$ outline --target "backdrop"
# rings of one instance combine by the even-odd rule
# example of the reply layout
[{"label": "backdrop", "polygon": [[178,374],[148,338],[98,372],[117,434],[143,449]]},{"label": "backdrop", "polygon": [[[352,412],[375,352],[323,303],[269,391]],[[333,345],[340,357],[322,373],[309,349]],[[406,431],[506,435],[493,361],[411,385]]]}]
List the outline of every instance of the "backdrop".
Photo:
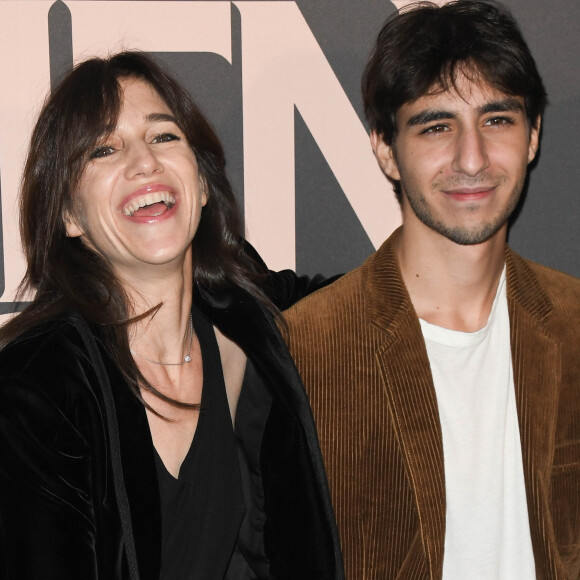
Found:
[{"label": "backdrop", "polygon": [[[3,89],[0,94],[0,240],[0,314],[15,310],[14,295],[24,271],[17,224],[17,192],[29,133],[47,90],[78,60],[127,48],[139,48],[150,52],[182,81],[213,124],[225,147],[230,177],[244,211],[247,234],[272,269],[290,267],[304,273],[347,271],[360,264],[400,222],[400,212],[390,185],[379,170],[371,151],[360,99],[360,76],[374,39],[386,17],[407,2],[378,0],[170,1],[0,0],[0,74]],[[580,276],[580,191],[580,158],[576,147],[580,133],[580,3],[570,0],[507,0],[507,4],[520,23],[548,88],[550,104],[545,116],[539,161],[531,174],[525,196],[510,230],[509,243],[526,257]]]}]

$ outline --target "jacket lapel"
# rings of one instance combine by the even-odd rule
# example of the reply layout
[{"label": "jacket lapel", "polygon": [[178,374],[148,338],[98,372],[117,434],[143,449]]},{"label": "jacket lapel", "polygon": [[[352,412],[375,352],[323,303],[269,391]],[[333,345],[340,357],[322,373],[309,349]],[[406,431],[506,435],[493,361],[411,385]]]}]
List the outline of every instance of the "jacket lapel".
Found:
[{"label": "jacket lapel", "polygon": [[508,299],[510,322],[512,361],[526,491],[532,542],[538,578],[547,579],[565,578],[565,573],[561,566],[552,525],[549,508],[550,479],[553,460],[557,408],[561,369],[561,355],[559,340],[548,332],[547,326],[552,310],[551,304],[532,271],[522,259],[507,249],[506,256]]},{"label": "jacket lapel", "polygon": [[[130,508],[133,532],[141,580],[158,579],[161,562],[161,512],[158,482],[154,458],[154,448],[144,406],[130,391],[115,367],[111,365],[108,370],[114,396],[119,428],[119,435],[125,487]],[[104,357],[107,365],[111,360]]]},{"label": "jacket lapel", "polygon": [[399,235],[396,231],[366,265],[364,275],[365,292],[368,299],[368,321],[383,333],[384,340],[375,354],[382,374],[396,432],[407,465],[409,481],[413,489],[420,522],[424,553],[426,554],[431,578],[440,578],[442,573],[445,530],[445,483],[442,436],[435,392],[428,358],[419,322],[402,279],[394,251],[394,245]]},{"label": "jacket lapel", "polygon": [[[143,404],[131,393],[120,372],[108,354],[96,328],[91,329],[79,315],[73,312],[70,321],[77,329],[87,349],[87,354],[93,366],[95,395],[101,402],[103,411],[101,417],[109,446],[107,459],[96,467],[104,470],[103,476],[109,489],[104,498],[104,502],[112,502],[108,508],[118,512],[118,526],[119,544],[118,561],[110,564],[117,566],[118,577],[138,577],[142,580],[153,580],[158,578],[161,561],[161,518],[159,492],[155,468],[152,440]],[[114,407],[111,416],[106,410]],[[108,537],[103,542],[116,541]],[[110,403],[107,392],[113,397]],[[139,572],[132,567],[136,563]]]}]

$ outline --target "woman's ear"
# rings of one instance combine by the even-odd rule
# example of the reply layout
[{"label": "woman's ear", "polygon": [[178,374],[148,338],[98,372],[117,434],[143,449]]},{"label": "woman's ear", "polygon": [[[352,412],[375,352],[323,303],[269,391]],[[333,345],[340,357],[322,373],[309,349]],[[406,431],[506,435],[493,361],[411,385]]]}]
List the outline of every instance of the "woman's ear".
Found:
[{"label": "woman's ear", "polygon": [[209,197],[208,192],[208,187],[206,182],[204,178],[203,177],[199,177],[199,187],[201,206],[204,207],[207,203]]},{"label": "woman's ear", "polygon": [[84,235],[84,232],[76,220],[69,211],[66,211],[64,215],[64,220],[67,237],[79,237]]}]

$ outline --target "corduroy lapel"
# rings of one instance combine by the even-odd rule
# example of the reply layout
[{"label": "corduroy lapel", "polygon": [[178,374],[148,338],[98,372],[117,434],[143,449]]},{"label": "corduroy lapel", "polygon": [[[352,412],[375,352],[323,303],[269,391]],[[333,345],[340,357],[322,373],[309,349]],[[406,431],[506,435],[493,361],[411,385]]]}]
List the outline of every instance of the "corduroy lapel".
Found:
[{"label": "corduroy lapel", "polygon": [[552,309],[551,303],[531,270],[519,256],[506,249],[507,285],[512,357],[516,400],[522,449],[522,455],[532,542],[538,578],[554,580],[567,577],[561,566],[549,508],[549,488],[553,459],[558,393],[561,376],[561,349],[558,339],[549,332],[548,323]]},{"label": "corduroy lapel", "polygon": [[442,574],[445,530],[445,485],[442,436],[436,398],[427,354],[418,319],[402,279],[394,250],[394,246],[399,235],[399,229],[382,246],[365,268],[363,281],[365,294],[368,298],[368,308],[367,315],[370,323],[384,332],[384,341],[375,354],[383,377],[390,410],[404,456],[418,511],[423,545],[431,578],[440,578]]}]

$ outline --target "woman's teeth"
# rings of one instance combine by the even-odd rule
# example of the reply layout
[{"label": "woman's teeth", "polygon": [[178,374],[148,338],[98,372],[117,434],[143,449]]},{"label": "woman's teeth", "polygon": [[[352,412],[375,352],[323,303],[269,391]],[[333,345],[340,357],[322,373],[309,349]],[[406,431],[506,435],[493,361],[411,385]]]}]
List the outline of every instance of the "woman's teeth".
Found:
[{"label": "woman's teeth", "polygon": [[160,191],[146,194],[133,199],[122,210],[125,215],[131,217],[138,209],[158,203],[164,203],[169,210],[175,203],[175,199],[168,191]]}]

